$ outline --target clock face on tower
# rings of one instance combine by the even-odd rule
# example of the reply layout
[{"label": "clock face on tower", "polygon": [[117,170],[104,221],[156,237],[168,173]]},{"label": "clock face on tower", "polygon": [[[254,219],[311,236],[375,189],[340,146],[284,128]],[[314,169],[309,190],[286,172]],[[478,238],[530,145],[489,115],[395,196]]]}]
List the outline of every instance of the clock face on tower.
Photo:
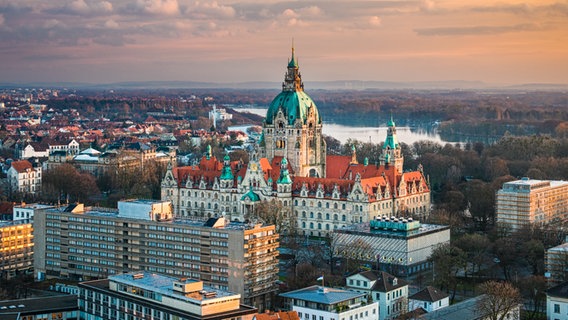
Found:
[{"label": "clock face on tower", "polygon": [[255,171],[259,168],[258,167],[256,163],[252,163],[251,166],[251,170]]}]

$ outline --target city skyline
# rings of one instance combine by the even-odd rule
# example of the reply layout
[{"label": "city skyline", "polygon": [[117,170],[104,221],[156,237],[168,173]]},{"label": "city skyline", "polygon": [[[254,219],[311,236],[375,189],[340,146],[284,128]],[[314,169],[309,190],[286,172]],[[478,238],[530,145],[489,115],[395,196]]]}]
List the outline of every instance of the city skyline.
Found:
[{"label": "city skyline", "polygon": [[129,0],[108,1],[94,0],[43,1],[22,0],[17,2],[0,0],[0,58],[2,69],[1,83],[60,82],[109,83],[127,81],[195,81],[225,83],[256,81],[281,81],[293,41],[302,71],[313,81],[351,80],[408,82],[425,81],[479,81],[489,84],[568,83],[568,1],[533,0],[523,1],[411,1],[239,1]]}]

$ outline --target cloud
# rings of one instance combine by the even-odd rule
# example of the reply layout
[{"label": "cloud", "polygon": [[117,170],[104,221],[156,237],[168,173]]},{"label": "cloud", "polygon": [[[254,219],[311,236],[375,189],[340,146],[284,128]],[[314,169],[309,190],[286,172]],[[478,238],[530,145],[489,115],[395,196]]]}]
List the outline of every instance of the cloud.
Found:
[{"label": "cloud", "polygon": [[368,21],[371,26],[380,26],[382,22],[380,18],[381,17],[375,16],[371,16]]},{"label": "cloud", "polygon": [[534,24],[516,24],[518,25],[506,26],[482,26],[460,27],[447,27],[425,28],[413,29],[420,36],[456,36],[479,35],[490,35],[507,33],[531,31],[540,31],[542,28]]},{"label": "cloud", "polygon": [[119,24],[115,21],[111,19],[109,20],[108,20],[104,23],[104,27],[110,29],[117,29],[119,28]]},{"label": "cloud", "polygon": [[65,14],[76,14],[88,16],[88,15],[92,15],[107,14],[113,11],[113,5],[108,1],[93,0],[89,1],[81,0],[74,0],[67,5],[63,7],[55,7],[46,9],[45,12],[53,13],[58,14],[58,13]]},{"label": "cloud", "polygon": [[216,1],[210,3],[206,2],[202,2],[196,1],[193,6],[187,8],[186,13],[189,16],[196,19],[209,19],[230,18],[234,17],[236,13],[235,9],[231,6],[221,5]]},{"label": "cloud", "polygon": [[3,15],[3,14],[0,13],[0,26],[3,26],[5,21],[5,19]]},{"label": "cloud", "polygon": [[158,15],[176,15],[180,13],[179,6],[177,0],[137,0],[135,6],[138,10],[146,13]]}]

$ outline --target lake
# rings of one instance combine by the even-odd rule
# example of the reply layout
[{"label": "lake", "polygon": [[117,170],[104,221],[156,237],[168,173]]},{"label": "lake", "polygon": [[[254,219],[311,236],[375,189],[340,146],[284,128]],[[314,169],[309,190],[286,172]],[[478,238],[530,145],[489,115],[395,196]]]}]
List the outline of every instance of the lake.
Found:
[{"label": "lake", "polygon": [[[386,137],[388,128],[386,125],[388,120],[385,120],[384,126],[377,127],[348,125],[344,124],[339,124],[332,119],[327,121],[325,119],[323,126],[323,134],[334,137],[344,144],[350,138],[365,142],[380,143],[384,142]],[[452,143],[456,142],[444,141],[436,131],[434,125],[430,124],[426,124],[427,128],[426,130],[423,123],[420,127],[416,126],[397,126],[397,135],[399,142],[403,142],[409,145],[422,140],[427,140],[441,144]],[[231,107],[236,111],[244,113],[250,113],[266,117],[267,108],[255,107],[235,107]],[[396,119],[394,119],[396,124]]]}]

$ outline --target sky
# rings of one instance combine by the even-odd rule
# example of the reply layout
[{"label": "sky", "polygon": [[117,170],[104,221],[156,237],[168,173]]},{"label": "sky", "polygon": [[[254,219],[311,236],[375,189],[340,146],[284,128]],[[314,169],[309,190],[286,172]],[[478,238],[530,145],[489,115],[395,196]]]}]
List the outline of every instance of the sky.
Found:
[{"label": "sky", "polygon": [[402,82],[425,81],[480,81],[490,84],[551,83],[568,84],[568,0],[448,0],[398,0],[384,1],[362,0],[303,0],[299,1],[249,0],[214,1],[156,0],[0,0],[0,83],[60,82],[112,83],[126,81],[198,81],[227,83],[257,81],[282,81],[293,42],[304,81],[367,80]]}]

